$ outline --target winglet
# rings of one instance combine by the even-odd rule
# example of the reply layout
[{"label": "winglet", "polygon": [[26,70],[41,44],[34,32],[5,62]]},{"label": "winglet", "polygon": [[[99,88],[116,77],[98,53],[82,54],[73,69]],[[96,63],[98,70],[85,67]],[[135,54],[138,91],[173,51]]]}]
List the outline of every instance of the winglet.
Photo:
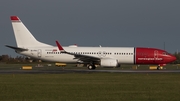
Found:
[{"label": "winglet", "polygon": [[59,50],[62,52],[66,52],[59,43],[60,42],[56,41],[56,45],[57,45]]},{"label": "winglet", "polygon": [[21,22],[21,20],[16,16],[11,16],[10,19],[11,17],[11,21],[16,22]]}]

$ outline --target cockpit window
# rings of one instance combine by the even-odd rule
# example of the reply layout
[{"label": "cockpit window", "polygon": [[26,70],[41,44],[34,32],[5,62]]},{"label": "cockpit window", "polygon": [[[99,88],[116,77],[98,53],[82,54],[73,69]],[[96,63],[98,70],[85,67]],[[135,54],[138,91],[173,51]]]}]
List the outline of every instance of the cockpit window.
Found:
[{"label": "cockpit window", "polygon": [[164,55],[167,55],[167,53],[165,52],[161,53]]},{"label": "cockpit window", "polygon": [[170,53],[166,52],[161,53],[164,55],[168,55]]}]

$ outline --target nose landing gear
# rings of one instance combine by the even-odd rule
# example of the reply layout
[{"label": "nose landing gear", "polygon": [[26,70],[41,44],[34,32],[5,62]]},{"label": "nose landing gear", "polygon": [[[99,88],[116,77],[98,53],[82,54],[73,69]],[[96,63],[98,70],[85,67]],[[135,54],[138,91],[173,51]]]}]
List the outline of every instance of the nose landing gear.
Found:
[{"label": "nose landing gear", "polygon": [[157,70],[160,70],[162,68],[159,66],[157,66]]}]

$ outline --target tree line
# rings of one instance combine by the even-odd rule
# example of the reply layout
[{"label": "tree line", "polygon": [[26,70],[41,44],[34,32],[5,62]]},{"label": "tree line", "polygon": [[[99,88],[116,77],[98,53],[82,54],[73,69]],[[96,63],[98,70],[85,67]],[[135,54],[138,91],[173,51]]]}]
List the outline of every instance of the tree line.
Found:
[{"label": "tree line", "polygon": [[177,52],[173,54],[177,59],[175,59],[177,60],[172,63],[176,64],[180,64],[180,52],[177,53]]},{"label": "tree line", "polygon": [[0,62],[7,63],[26,63],[35,62],[39,62],[39,60],[37,59],[32,59],[31,57],[31,59],[25,56],[20,56],[12,57],[8,55],[1,55],[0,58]]}]

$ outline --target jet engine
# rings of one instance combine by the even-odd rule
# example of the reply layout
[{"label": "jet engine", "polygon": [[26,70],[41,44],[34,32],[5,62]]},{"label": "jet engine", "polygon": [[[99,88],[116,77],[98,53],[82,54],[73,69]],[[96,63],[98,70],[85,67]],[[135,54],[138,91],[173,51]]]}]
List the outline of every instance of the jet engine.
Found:
[{"label": "jet engine", "polygon": [[115,59],[101,59],[101,62],[100,63],[102,67],[117,67],[119,65],[117,60]]}]

